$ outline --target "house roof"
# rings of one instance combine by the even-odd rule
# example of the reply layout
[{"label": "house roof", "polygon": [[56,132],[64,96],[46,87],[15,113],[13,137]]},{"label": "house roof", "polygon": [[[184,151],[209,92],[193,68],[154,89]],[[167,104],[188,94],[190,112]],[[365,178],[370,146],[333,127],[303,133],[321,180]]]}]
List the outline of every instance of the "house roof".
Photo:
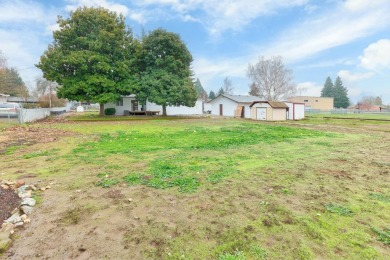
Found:
[{"label": "house roof", "polygon": [[260,98],[255,96],[243,95],[235,95],[225,94],[221,94],[214,99],[208,102],[211,102],[219,97],[224,97],[229,99],[235,102],[240,103],[251,103],[255,101],[260,101]]},{"label": "house roof", "polygon": [[9,97],[11,95],[8,95],[0,93],[0,96],[3,97]]},{"label": "house roof", "polygon": [[273,108],[289,108],[284,102],[274,101],[254,101],[250,106],[251,108],[254,104],[259,103],[267,103]]}]

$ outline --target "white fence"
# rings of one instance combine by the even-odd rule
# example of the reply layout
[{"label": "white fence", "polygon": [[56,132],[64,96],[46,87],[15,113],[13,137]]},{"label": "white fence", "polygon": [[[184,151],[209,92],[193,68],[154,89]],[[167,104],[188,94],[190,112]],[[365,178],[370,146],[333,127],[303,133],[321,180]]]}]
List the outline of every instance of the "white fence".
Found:
[{"label": "white fence", "polygon": [[27,109],[21,109],[19,112],[19,123],[24,123],[33,122],[38,120],[43,119],[51,115],[52,114],[60,114],[68,111],[70,110],[66,107],[58,107],[54,108],[47,108]]}]

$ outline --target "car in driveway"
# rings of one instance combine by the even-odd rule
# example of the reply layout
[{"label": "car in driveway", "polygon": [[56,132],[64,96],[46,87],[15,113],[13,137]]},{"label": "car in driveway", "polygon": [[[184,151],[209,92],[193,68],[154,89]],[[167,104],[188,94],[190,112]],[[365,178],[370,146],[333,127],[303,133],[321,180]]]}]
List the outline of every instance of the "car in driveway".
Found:
[{"label": "car in driveway", "polygon": [[21,104],[17,103],[9,102],[5,102],[7,103],[0,103],[0,117],[18,117],[19,110],[22,109],[22,108]]}]

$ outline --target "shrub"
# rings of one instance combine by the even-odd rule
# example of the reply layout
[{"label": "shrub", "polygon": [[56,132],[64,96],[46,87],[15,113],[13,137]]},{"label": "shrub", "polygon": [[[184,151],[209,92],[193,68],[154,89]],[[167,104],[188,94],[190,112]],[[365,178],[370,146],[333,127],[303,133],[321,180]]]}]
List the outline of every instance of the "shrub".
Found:
[{"label": "shrub", "polygon": [[116,109],[114,108],[106,108],[104,111],[105,115],[115,115],[116,111]]}]

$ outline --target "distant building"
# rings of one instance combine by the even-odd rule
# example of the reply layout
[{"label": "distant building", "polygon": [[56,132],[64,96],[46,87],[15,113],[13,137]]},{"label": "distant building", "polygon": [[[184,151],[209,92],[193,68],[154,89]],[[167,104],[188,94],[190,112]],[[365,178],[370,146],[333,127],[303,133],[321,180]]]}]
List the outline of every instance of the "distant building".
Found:
[{"label": "distant building", "polygon": [[304,103],[305,105],[305,109],[311,110],[310,109],[330,110],[334,108],[334,98],[332,97],[323,97],[303,96],[296,96],[288,99],[288,101],[298,103]]},{"label": "distant building", "polygon": [[0,93],[0,103],[7,102],[7,98],[10,96],[5,94]]},{"label": "distant building", "polygon": [[381,111],[381,106],[377,105],[366,104],[362,103],[358,103],[357,105],[350,107],[350,109],[356,109],[366,111],[377,111],[377,112]]}]

